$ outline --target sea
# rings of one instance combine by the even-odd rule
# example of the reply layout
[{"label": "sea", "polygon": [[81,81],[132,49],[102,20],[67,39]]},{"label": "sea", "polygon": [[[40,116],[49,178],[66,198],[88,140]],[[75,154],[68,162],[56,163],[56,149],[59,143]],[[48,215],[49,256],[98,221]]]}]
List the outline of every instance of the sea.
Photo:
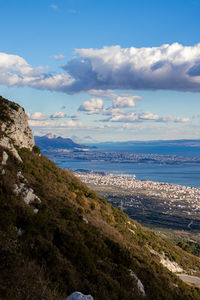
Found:
[{"label": "sea", "polygon": [[[63,157],[56,156],[54,160],[57,165],[62,168],[66,168],[75,171],[80,169],[85,170],[98,172],[102,172],[120,175],[129,176],[129,177],[136,176],[136,180],[148,180],[158,182],[165,182],[169,183],[200,188],[200,163],[185,163],[174,165],[163,164],[135,163],[112,162],[98,161],[88,161],[77,159],[63,159]],[[140,153],[147,153],[167,155],[177,155],[195,157],[200,157],[200,148],[198,147],[173,146],[167,145],[162,146],[154,145],[144,145],[139,145],[132,150],[132,146],[130,147],[124,148],[109,145],[109,148],[104,144],[101,146],[98,145],[98,150],[105,151],[118,151]]]}]

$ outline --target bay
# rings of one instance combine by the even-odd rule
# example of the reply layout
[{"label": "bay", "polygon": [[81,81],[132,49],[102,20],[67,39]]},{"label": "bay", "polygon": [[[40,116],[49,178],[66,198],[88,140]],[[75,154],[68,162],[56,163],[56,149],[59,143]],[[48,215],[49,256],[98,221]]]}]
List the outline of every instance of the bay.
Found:
[{"label": "bay", "polygon": [[54,160],[59,167],[64,168],[70,169],[74,171],[78,169],[91,170],[89,171],[102,172],[116,174],[121,174],[125,175],[130,176],[136,175],[136,179],[141,180],[148,180],[158,182],[166,182],[174,184],[197,187],[200,188],[200,164],[196,163],[190,163],[178,165],[163,165],[157,164],[135,163],[113,163],[101,161],[86,161],[71,159],[67,159],[63,160],[57,156]]}]

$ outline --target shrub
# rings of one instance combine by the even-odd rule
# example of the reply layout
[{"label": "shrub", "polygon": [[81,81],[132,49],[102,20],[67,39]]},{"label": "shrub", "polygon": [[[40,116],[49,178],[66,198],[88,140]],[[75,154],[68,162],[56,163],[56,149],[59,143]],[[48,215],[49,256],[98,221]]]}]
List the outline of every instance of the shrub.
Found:
[{"label": "shrub", "polygon": [[33,152],[37,154],[40,154],[40,148],[39,147],[35,145],[33,148]]}]

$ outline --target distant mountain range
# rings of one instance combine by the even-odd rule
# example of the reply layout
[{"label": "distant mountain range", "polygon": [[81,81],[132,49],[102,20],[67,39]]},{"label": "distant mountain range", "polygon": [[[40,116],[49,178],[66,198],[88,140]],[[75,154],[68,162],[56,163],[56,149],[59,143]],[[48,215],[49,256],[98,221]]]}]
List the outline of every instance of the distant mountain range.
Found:
[{"label": "distant mountain range", "polygon": [[43,136],[36,136],[34,137],[35,141],[35,144],[42,150],[52,150],[59,149],[78,150],[83,150],[81,151],[92,149],[97,147],[91,146],[87,146],[82,144],[76,143],[71,139],[69,138],[63,138],[60,136],[55,135],[51,133],[49,133]]}]

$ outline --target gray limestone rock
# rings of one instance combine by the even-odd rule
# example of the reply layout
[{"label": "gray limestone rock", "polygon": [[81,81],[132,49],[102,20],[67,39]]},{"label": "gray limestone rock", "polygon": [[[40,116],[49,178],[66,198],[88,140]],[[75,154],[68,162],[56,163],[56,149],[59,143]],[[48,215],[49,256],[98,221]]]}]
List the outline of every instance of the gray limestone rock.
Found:
[{"label": "gray limestone rock", "polygon": [[8,154],[4,151],[3,150],[2,164],[4,167],[6,165],[8,157]]},{"label": "gray limestone rock", "polygon": [[[18,196],[18,194],[22,193],[24,202],[29,205],[30,204],[36,200],[40,203],[41,203],[41,202],[40,198],[36,195],[34,193],[33,189],[31,188],[26,187],[25,184],[26,183],[20,183],[20,185],[14,184],[13,188],[14,194],[15,192]],[[35,213],[37,213],[36,210]]]},{"label": "gray limestone rock", "polygon": [[141,281],[137,276],[132,270],[130,270],[130,274],[134,279],[138,289],[142,296],[145,297],[146,295],[143,283]]},{"label": "gray limestone rock", "polygon": [[31,129],[29,128],[28,121],[28,117],[22,107],[12,102],[7,100],[0,97],[0,109],[2,113],[0,116],[0,146],[11,151],[16,158],[21,161],[20,157],[17,150],[19,148],[29,148],[31,151],[34,145],[34,140]]},{"label": "gray limestone rock", "polygon": [[92,296],[90,295],[83,295],[83,294],[79,292],[76,292],[72,293],[69,297],[68,296],[66,300],[94,300]]},{"label": "gray limestone rock", "polygon": [[7,137],[2,137],[4,138],[0,139],[0,146],[2,146],[4,148],[9,150],[13,155],[14,156],[20,161],[22,161],[20,156],[19,156],[18,152],[12,143],[12,141]]}]

